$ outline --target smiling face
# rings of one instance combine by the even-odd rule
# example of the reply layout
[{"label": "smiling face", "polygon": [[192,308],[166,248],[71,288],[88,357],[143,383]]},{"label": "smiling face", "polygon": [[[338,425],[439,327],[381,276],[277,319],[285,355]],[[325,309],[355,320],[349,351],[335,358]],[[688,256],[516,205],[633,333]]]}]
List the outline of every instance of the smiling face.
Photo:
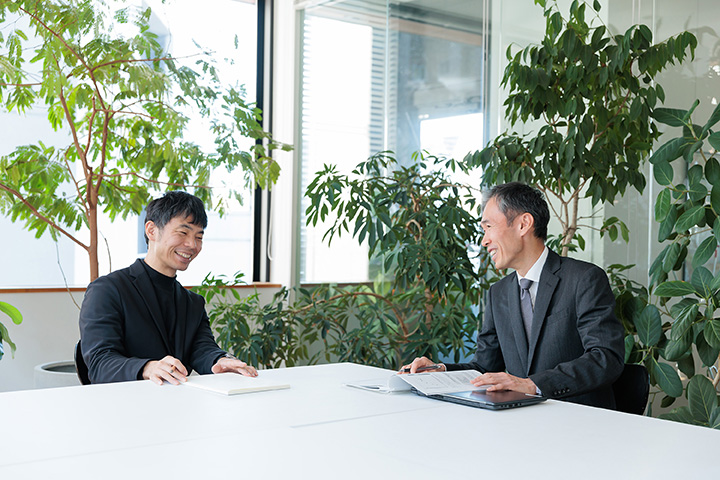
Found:
[{"label": "smiling face", "polygon": [[481,224],[484,231],[483,239],[481,243],[488,251],[497,269],[514,268],[514,264],[519,254],[522,250],[522,241],[518,229],[515,224],[519,222],[517,216],[509,226],[506,216],[500,211],[495,198],[490,198],[483,209]]},{"label": "smiling face", "polygon": [[191,216],[185,217],[178,216],[171,219],[163,228],[159,228],[154,222],[148,221],[145,226],[145,232],[148,238],[148,251],[145,262],[155,270],[167,276],[174,277],[178,270],[182,271],[186,270],[190,263],[201,251],[204,231],[202,227],[192,223],[193,219]]}]

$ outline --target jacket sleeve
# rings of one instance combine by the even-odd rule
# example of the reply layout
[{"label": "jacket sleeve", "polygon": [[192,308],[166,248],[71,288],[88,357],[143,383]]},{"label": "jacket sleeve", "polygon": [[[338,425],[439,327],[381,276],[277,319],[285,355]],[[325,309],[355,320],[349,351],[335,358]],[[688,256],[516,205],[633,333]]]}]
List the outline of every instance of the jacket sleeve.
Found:
[{"label": "jacket sleeve", "polygon": [[[530,378],[546,397],[561,398],[580,395],[610,384],[618,378],[623,368],[624,358],[623,327],[614,314],[615,301],[605,272],[598,267],[594,266],[583,272],[570,285],[574,285],[574,291],[577,333],[581,342],[583,353],[575,359],[560,363],[556,367],[532,374]],[[557,347],[561,348],[562,342],[558,340]]]},{"label": "jacket sleeve", "polygon": [[138,358],[128,356],[125,348],[123,319],[125,314],[120,294],[113,281],[105,277],[101,277],[88,286],[82,305],[79,318],[82,356],[88,367],[90,383],[104,383],[137,380],[149,358]]}]

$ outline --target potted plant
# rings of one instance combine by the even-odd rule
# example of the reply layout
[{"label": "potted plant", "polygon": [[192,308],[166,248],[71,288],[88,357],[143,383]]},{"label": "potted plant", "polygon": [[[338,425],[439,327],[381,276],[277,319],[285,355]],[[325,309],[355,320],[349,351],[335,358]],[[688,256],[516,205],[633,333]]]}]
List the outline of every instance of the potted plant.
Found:
[{"label": "potted plant", "polygon": [[[659,223],[658,240],[666,244],[650,267],[652,294],[658,299],[652,303],[649,298],[637,318],[638,339],[633,352],[648,364],[654,380],[665,394],[662,406],[669,406],[685,393],[689,405],[679,407],[660,417],[687,423],[720,429],[720,409],[718,393],[720,358],[720,272],[715,264],[720,237],[720,163],[716,155],[720,147],[720,133],[714,130],[720,119],[720,106],[716,107],[704,124],[694,124],[693,113],[698,105],[698,100],[688,110],[664,108],[655,110],[653,116],[659,123],[681,129],[681,133],[658,147],[650,159],[656,181],[663,187],[658,196],[655,209],[655,220]],[[686,178],[676,179],[672,162],[680,162]],[[669,365],[674,364],[689,380],[684,387],[676,370]]]},{"label": "potted plant", "polygon": [[[483,168],[482,183],[489,186],[517,180],[533,185],[544,192],[561,227],[560,234],[551,238],[550,245],[563,255],[586,244],[580,231],[591,228],[581,215],[580,202],[588,198],[592,208],[612,202],[629,188],[642,192],[647,182],[640,167],[650,154],[652,143],[661,135],[651,119],[651,113],[665,97],[664,90],[654,79],[667,66],[693,53],[698,41],[692,34],[685,32],[654,45],[651,31],[646,25],[636,25],[619,35],[612,35],[599,19],[600,3],[595,1],[591,10],[585,2],[572,2],[567,20],[558,10],[555,2],[535,1],[545,9],[546,29],[541,43],[529,46],[515,53],[507,52],[509,62],[504,72],[502,86],[509,89],[505,114],[512,125],[541,120],[541,126],[531,133],[503,132],[484,149],[469,155],[467,160]],[[606,220],[600,230],[614,238],[619,234],[627,240],[628,228],[624,223],[613,217]]]},{"label": "potted plant", "polygon": [[361,163],[350,175],[340,174],[334,166],[327,166],[315,176],[305,192],[311,202],[306,213],[309,225],[325,219],[331,221],[324,240],[329,242],[339,235],[351,235],[361,242],[368,241],[370,258],[382,265],[376,280],[370,284],[337,285],[325,284],[280,291],[268,305],[260,305],[256,296],[240,299],[215,279],[208,279],[201,292],[212,300],[210,316],[222,346],[262,365],[273,366],[324,361],[350,361],[393,369],[412,356],[422,354],[459,360],[474,352],[474,335],[479,325],[481,291],[486,288],[494,275],[482,253],[467,249],[479,238],[479,217],[473,212],[477,207],[477,189],[453,180],[451,171],[469,171],[463,162],[416,153],[408,165],[400,165],[390,152],[382,152]]}]

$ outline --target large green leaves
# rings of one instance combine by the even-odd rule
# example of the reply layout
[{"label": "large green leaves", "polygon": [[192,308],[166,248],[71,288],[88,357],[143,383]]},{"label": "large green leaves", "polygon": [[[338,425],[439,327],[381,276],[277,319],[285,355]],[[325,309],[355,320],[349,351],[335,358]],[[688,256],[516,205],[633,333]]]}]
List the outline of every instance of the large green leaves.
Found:
[{"label": "large green leaves", "polygon": [[706,377],[702,375],[695,375],[690,380],[688,384],[688,392],[687,392],[689,407],[694,419],[701,424],[708,424],[714,411],[718,409],[718,395],[711,381]]},{"label": "large green leaves", "polygon": [[662,325],[658,309],[653,305],[647,305],[642,311],[634,320],[640,342],[646,346],[653,346],[657,344],[661,337],[662,333]]},{"label": "large green leaves", "polygon": [[683,391],[683,387],[677,372],[673,367],[666,363],[659,362],[653,357],[650,362],[651,370],[653,377],[662,390],[668,395],[672,397],[678,397],[682,395]]}]

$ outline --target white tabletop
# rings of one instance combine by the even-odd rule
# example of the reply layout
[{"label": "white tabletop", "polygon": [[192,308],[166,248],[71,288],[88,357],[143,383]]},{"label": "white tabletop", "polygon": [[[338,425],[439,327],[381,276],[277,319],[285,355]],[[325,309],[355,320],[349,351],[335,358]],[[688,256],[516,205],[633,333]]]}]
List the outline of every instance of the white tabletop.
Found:
[{"label": "white tabletop", "polygon": [[188,479],[225,477],[252,478],[447,478],[452,475],[504,474],[506,479],[526,477],[562,479],[627,478],[689,478],[694,474],[720,474],[717,452],[720,442],[720,432],[662,420],[553,401],[529,407],[504,411],[482,410],[419,397],[410,393],[384,395],[346,387],[343,383],[386,377],[390,371],[352,364],[339,364],[261,371],[261,375],[292,386],[288,389],[227,397],[186,387],[158,386],[146,381],[0,393],[0,478],[169,478]]}]

